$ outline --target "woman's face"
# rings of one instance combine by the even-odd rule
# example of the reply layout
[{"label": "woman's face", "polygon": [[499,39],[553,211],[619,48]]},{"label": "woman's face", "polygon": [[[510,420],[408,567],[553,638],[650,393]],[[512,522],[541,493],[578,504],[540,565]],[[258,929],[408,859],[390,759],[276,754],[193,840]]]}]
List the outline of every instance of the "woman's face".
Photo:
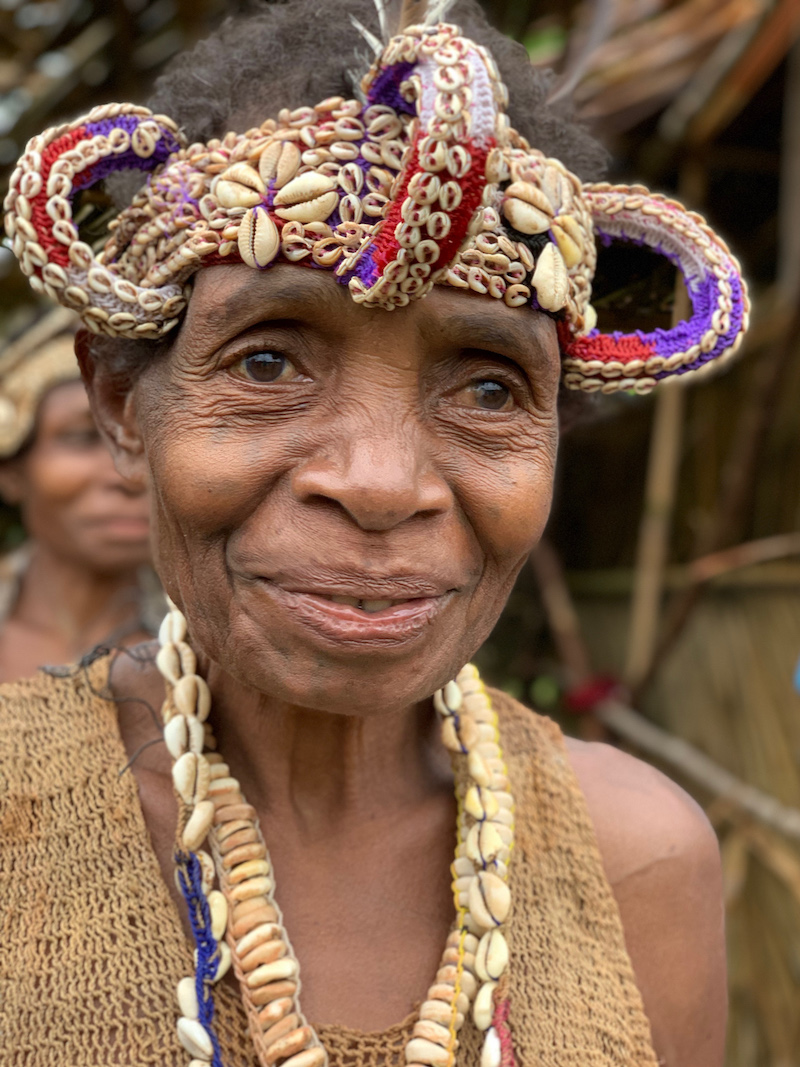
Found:
[{"label": "woman's face", "polygon": [[82,381],[60,384],[48,392],[40,405],[33,442],[19,458],[6,463],[1,485],[9,501],[20,505],[25,529],[34,540],[49,547],[54,554],[90,571],[109,574],[134,568],[149,560],[149,508],[146,492],[125,482],[117,472],[107,447],[96,428]]},{"label": "woman's face", "polygon": [[141,376],[127,410],[134,446],[127,461],[140,476],[148,467],[152,478],[157,565],[167,590],[187,614],[194,641],[211,659],[249,686],[301,705],[363,714],[426,697],[470,658],[492,629],[521,566],[540,536],[548,515],[556,454],[559,355],[553,322],[543,315],[509,310],[504,304],[438,286],[428,297],[392,313],[361,308],[328,273],[282,264],[260,274],[245,266],[210,267],[197,275],[187,317],[167,358],[157,361]]}]

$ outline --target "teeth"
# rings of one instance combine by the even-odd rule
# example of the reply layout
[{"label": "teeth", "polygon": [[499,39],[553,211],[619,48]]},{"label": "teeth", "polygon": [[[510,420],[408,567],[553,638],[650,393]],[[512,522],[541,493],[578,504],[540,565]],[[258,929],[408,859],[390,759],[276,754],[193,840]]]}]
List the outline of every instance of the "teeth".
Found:
[{"label": "teeth", "polygon": [[365,600],[347,596],[332,595],[328,599],[335,603],[349,606],[356,607],[369,613],[374,613],[391,607],[395,602],[389,599],[375,600]]},{"label": "teeth", "polygon": [[391,600],[362,600],[360,605],[364,611],[371,613],[377,612],[391,607],[395,603]]}]

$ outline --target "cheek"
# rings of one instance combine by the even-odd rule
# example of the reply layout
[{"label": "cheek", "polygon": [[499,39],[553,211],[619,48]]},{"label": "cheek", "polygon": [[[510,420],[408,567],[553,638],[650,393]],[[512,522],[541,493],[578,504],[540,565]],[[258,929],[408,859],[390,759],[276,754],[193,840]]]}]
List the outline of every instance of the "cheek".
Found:
[{"label": "cheek", "polygon": [[227,430],[223,423],[196,416],[177,419],[173,413],[161,420],[156,429],[146,435],[147,459],[150,470],[154,546],[157,559],[165,576],[183,569],[185,578],[195,579],[199,563],[205,576],[211,570],[223,571],[226,538],[244,523],[268,493],[276,471],[282,467],[279,444],[262,433]]},{"label": "cheek", "polygon": [[465,503],[469,511],[470,521],[483,548],[487,566],[487,578],[493,578],[505,588],[511,584],[524,560],[541,537],[549,515],[552,498],[557,448],[557,431],[554,427],[538,435],[536,443],[505,458],[505,462],[488,464],[474,463],[464,481]]},{"label": "cheek", "polygon": [[52,508],[59,509],[77,502],[80,498],[92,485],[96,472],[96,465],[91,457],[62,453],[57,450],[51,450],[40,457],[33,455],[26,468],[26,505],[39,510]]}]

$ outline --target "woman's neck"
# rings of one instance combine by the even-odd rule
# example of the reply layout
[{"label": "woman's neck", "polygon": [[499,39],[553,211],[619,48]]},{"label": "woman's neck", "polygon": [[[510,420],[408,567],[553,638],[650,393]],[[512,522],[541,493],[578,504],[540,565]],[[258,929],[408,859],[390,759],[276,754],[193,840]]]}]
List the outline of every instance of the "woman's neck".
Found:
[{"label": "woman's neck", "polygon": [[30,562],[23,576],[20,591],[9,621],[26,631],[34,642],[37,634],[49,645],[56,643],[64,647],[69,660],[123,629],[136,624],[139,616],[139,591],[135,569],[111,575],[99,573],[55,553],[46,545],[34,544]]},{"label": "woman's neck", "polygon": [[236,681],[212,666],[207,676],[214,694],[212,717],[219,748],[252,804],[276,817],[282,813],[309,837],[326,834],[335,823],[378,819],[392,812],[426,803],[444,789],[449,793],[452,776],[449,761],[440,744],[435,715],[429,702],[408,709],[381,710],[366,718],[293,707],[243,689]]}]

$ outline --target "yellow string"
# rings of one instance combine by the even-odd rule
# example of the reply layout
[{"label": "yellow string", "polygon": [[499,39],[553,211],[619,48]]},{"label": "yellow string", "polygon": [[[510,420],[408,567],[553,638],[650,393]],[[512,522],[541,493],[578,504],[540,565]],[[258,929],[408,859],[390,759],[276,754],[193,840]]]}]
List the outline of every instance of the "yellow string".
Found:
[{"label": "yellow string", "polygon": [[[448,1051],[448,1067],[454,1067],[458,1042],[456,1024],[458,998],[461,992],[463,965],[465,951],[464,947],[467,931],[465,925],[466,910],[459,902],[459,894],[456,886],[457,876],[454,862],[451,866],[453,897],[460,933],[458,949],[457,970],[452,1007],[449,1031],[450,1035],[450,1043]],[[461,841],[461,830],[463,814],[463,798],[460,791],[456,785],[457,815],[457,851]]]}]

